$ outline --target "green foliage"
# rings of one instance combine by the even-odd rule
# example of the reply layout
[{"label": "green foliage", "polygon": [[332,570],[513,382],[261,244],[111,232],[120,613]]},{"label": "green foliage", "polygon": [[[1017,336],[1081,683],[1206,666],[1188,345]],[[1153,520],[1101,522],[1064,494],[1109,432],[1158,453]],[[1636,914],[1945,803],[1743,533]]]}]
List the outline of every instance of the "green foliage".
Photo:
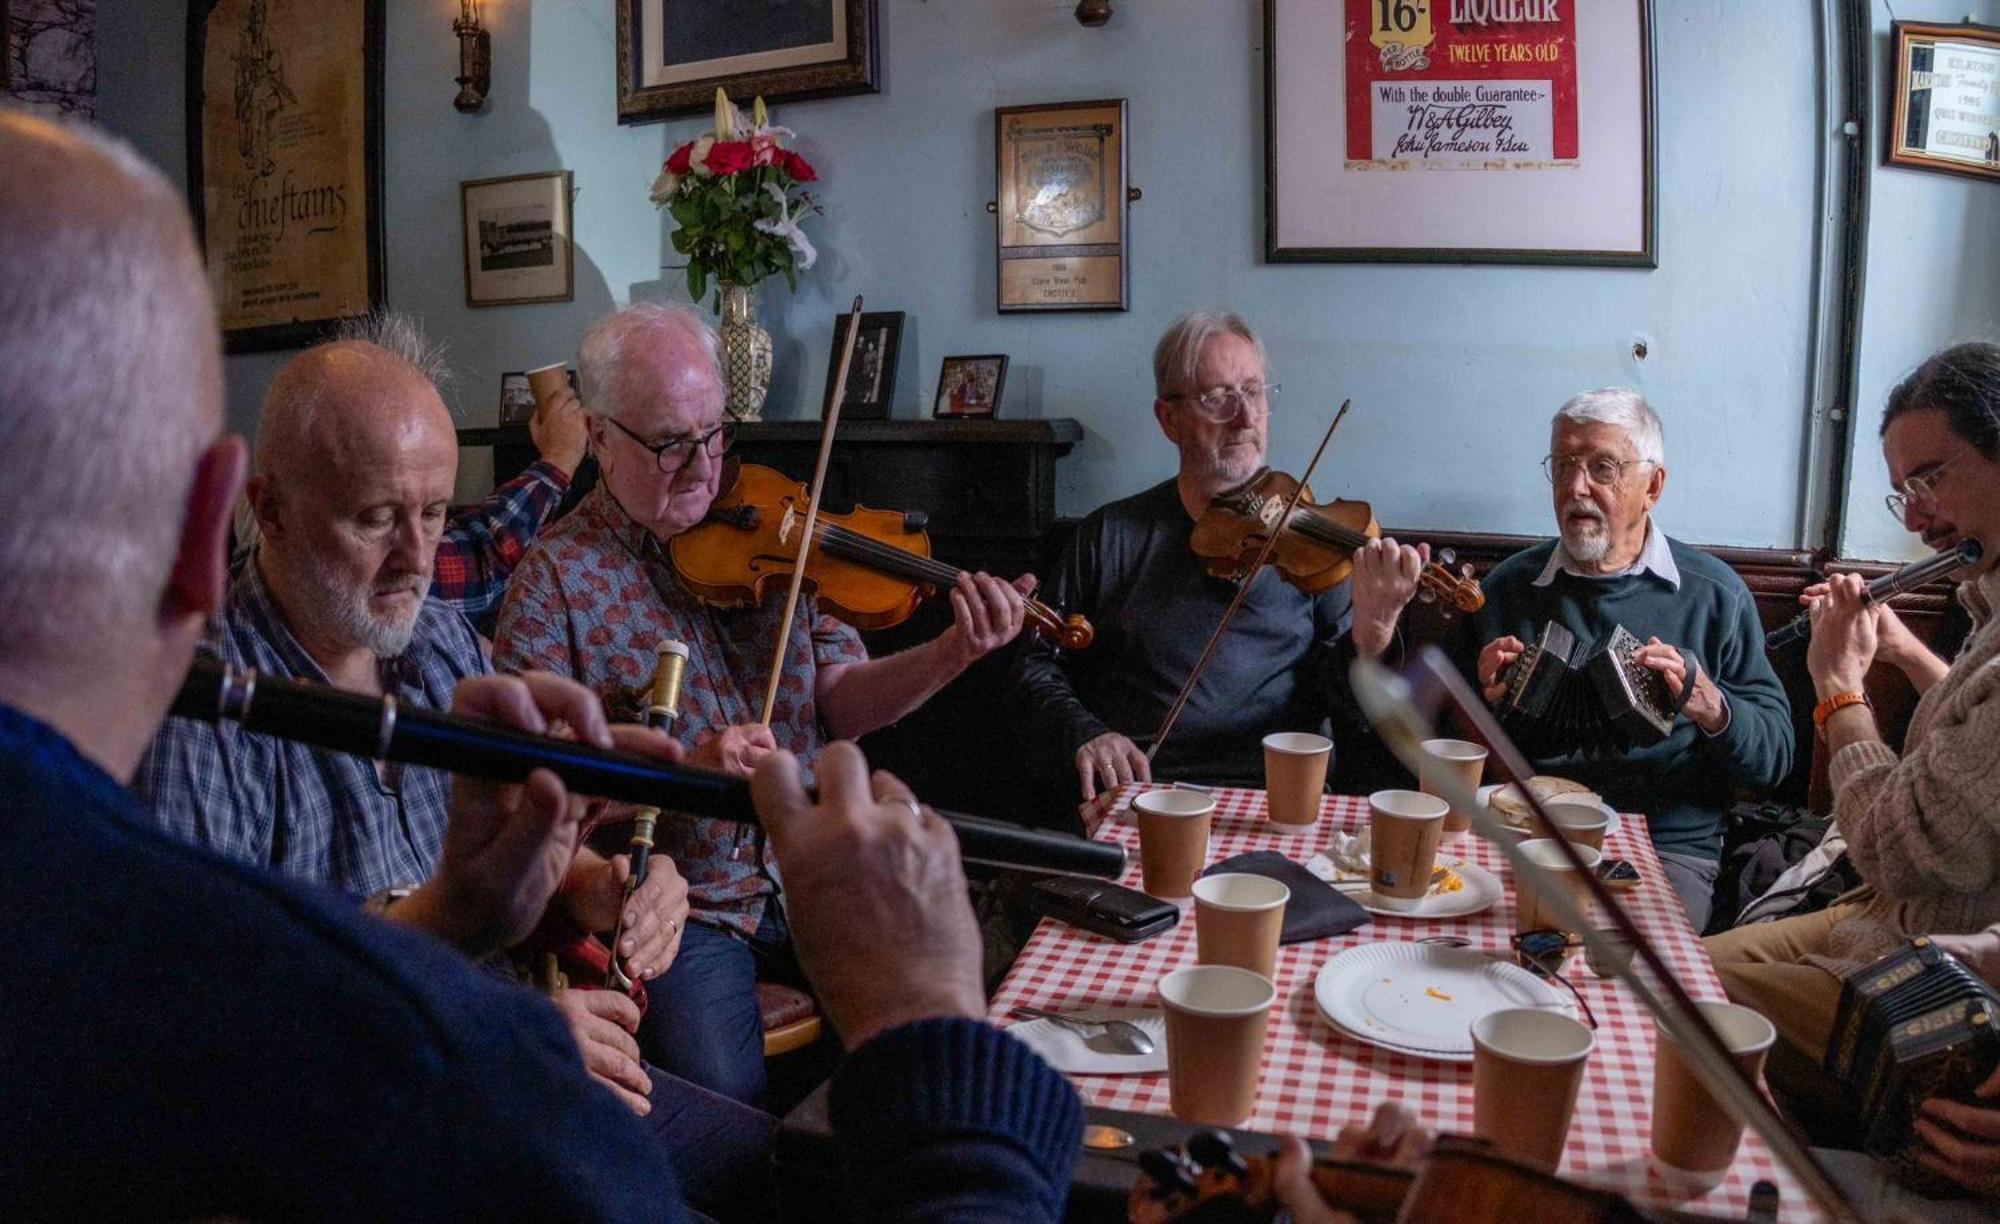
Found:
[{"label": "green foliage", "polygon": [[692,301],[705,299],[710,281],[747,286],[781,273],[796,291],[796,256],[786,236],[754,228],[757,221],[781,222],[786,208],[766,185],[777,185],[789,199],[811,202],[811,196],[797,191],[793,178],[777,166],[761,166],[725,176],[694,174],[681,177],[668,210],[679,226],[670,238],[674,251],[687,257],[687,287]]}]

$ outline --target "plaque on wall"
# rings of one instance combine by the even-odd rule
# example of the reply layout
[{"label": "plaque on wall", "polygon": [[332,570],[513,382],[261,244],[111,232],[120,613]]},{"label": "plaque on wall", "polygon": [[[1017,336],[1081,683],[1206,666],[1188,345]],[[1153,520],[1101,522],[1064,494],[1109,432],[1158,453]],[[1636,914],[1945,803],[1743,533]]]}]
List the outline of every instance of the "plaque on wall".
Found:
[{"label": "plaque on wall", "polygon": [[1126,144],[1127,101],[1116,99],[996,109],[997,245],[997,298],[1000,312],[1128,309],[1128,204]]}]

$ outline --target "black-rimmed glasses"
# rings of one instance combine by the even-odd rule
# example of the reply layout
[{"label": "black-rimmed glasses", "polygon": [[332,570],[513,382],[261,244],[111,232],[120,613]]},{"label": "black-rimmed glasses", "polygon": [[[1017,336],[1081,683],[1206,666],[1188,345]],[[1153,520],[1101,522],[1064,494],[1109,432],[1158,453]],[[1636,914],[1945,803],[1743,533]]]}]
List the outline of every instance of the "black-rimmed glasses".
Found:
[{"label": "black-rimmed glasses", "polygon": [[1204,418],[1217,423],[1226,422],[1235,416],[1241,405],[1252,405],[1262,407],[1268,411],[1277,398],[1281,388],[1278,384],[1251,382],[1238,387],[1219,386],[1197,394],[1179,394],[1167,397],[1171,401],[1188,403],[1196,407]]},{"label": "black-rimmed glasses", "polygon": [[738,432],[738,422],[725,421],[699,436],[669,439],[658,443],[652,443],[614,419],[606,417],[606,421],[654,456],[659,469],[664,475],[676,472],[689,461],[698,446],[711,458],[718,458],[732,449]]},{"label": "black-rimmed glasses", "polygon": [[1545,929],[1519,933],[1512,936],[1512,944],[1522,964],[1540,976],[1551,978],[1565,986],[1575,999],[1589,1028],[1596,1029],[1599,1025],[1581,990],[1563,972],[1571,941],[1565,931]]},{"label": "black-rimmed glasses", "polygon": [[1896,487],[1897,491],[1886,495],[1884,501],[1890,513],[1900,522],[1905,520],[1908,507],[1913,504],[1934,506],[1936,487],[1943,474],[1964,452],[1938,464],[1927,472],[1909,477]]}]

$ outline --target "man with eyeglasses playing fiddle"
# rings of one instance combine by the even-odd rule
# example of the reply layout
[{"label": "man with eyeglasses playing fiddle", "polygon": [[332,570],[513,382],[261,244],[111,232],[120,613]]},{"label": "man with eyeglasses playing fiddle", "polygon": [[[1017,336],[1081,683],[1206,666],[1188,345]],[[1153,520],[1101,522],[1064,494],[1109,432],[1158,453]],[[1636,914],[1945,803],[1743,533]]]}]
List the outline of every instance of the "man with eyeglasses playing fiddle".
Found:
[{"label": "man with eyeglasses playing fiddle", "polygon": [[1642,643],[1630,661],[1659,673],[1671,699],[1682,704],[1667,737],[1652,745],[1615,752],[1578,749],[1535,761],[1535,767],[1586,784],[1619,811],[1644,813],[1665,871],[1697,933],[1707,925],[1721,848],[1722,820],[1737,785],[1767,790],[1787,776],[1794,748],[1789,703],[1763,648],[1763,632],[1751,593],[1731,567],[1664,534],[1651,518],[1668,480],[1660,418],[1636,391],[1613,387],[1579,393],[1556,412],[1543,471],[1549,480],[1560,535],[1505,559],[1484,579],[1486,606],[1469,621],[1466,654],[1489,703],[1506,695],[1510,669],[1551,620],[1572,632],[1582,645],[1603,642],[1621,625]]},{"label": "man with eyeglasses playing fiddle", "polygon": [[[788,750],[813,769],[826,742],[860,737],[911,712],[980,657],[1019,634],[1030,576],[1011,586],[984,574],[968,575],[950,595],[955,620],[939,637],[894,655],[870,660],[856,631],[802,598],[791,624],[784,623],[782,597],[740,609],[706,606],[683,587],[665,547],[676,535],[702,523],[721,486],[736,425],[727,419],[716,332],[693,311],[637,303],[597,321],[582,338],[577,365],[601,482],[525,556],[512,577],[495,635],[495,665],[502,671],[544,670],[582,682],[617,712],[651,676],[657,642],[675,639],[690,648],[681,715],[674,729],[692,762],[745,776],[772,750]],[[736,1100],[757,1105],[765,1088],[761,1022],[754,992],[757,974],[790,977],[789,938],[767,847],[758,831],[713,819],[662,825],[660,846],[688,880],[692,916],[671,969],[652,986],[639,1042],[667,1071]],[[789,643],[769,728],[758,724],[779,635]]]},{"label": "man with eyeglasses playing fiddle", "polygon": [[1051,773],[1073,763],[1083,800],[1133,781],[1184,780],[1263,787],[1262,737],[1279,731],[1318,731],[1349,707],[1345,675],[1356,652],[1378,659],[1392,643],[1400,613],[1414,593],[1428,550],[1381,539],[1356,552],[1353,578],[1315,597],[1300,593],[1274,573],[1261,571],[1166,742],[1150,762],[1139,740],[1154,733],[1237,591],[1235,583],[1209,575],[1190,545],[1194,525],[1217,496],[1244,485],[1264,469],[1270,414],[1279,388],[1268,381],[1265,348],[1246,322],[1234,313],[1197,311],[1173,321],[1154,349],[1154,419],[1180,455],[1177,474],[1151,488],[1100,508],[1081,521],[1050,589],[1055,606],[1085,615],[1098,629],[1090,649],[1067,654],[1027,637],[1016,648],[1015,679]]}]

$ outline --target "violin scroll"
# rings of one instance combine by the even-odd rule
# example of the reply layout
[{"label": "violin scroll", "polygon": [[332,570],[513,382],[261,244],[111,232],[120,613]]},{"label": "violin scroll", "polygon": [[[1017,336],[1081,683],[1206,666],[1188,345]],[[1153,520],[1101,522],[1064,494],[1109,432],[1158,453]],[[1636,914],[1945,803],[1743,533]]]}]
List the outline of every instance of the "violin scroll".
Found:
[{"label": "violin scroll", "polygon": [[1437,552],[1434,559],[1424,567],[1419,576],[1419,598],[1427,602],[1444,599],[1459,613],[1469,614],[1479,611],[1484,606],[1484,594],[1470,564],[1458,564],[1454,549],[1444,548]]}]

